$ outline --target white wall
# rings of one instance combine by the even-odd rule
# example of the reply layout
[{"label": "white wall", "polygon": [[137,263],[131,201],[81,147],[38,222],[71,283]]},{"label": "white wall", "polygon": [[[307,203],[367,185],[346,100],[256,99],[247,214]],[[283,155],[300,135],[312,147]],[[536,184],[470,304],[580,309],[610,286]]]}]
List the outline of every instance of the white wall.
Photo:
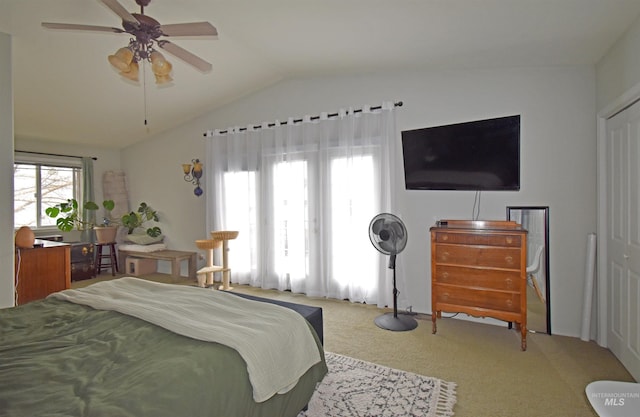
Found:
[{"label": "white wall", "polygon": [[596,98],[598,112],[618,99],[625,93],[640,83],[640,16],[633,25],[629,27],[623,36],[613,45],[605,56],[600,60],[596,66],[597,93]]},{"label": "white wall", "polygon": [[[377,74],[288,80],[198,118],[188,124],[126,149],[122,154],[122,165],[129,177],[131,195],[134,200],[145,200],[161,212],[164,219],[162,227],[170,246],[175,249],[196,250],[194,240],[208,237],[204,222],[206,195],[198,198],[192,194],[193,187],[183,181],[180,164],[204,156],[204,132],[208,130],[336,110],[342,107],[377,104],[385,100],[403,100],[404,106],[398,109],[398,148],[401,130],[515,114],[522,114],[522,186],[520,192],[486,192],[482,194],[481,219],[504,219],[506,205],[550,205],[550,259],[552,326],[554,333],[575,336],[580,334],[584,266],[587,234],[596,230],[596,172],[595,73],[593,68],[563,68],[495,69]],[[406,282],[399,285],[404,306],[412,305],[415,311],[430,312],[430,266],[428,229],[438,218],[471,218],[474,192],[405,191],[402,180],[402,164],[399,160],[396,179],[399,213],[406,223],[410,233],[409,245],[399,259],[399,265],[406,273]]]},{"label": "white wall", "polygon": [[[0,171],[0,195],[13,195],[13,102],[11,65],[12,59],[11,36],[0,32]],[[4,236],[0,241],[0,308],[14,306],[14,267],[13,222],[13,198],[2,198],[0,202],[0,236]]]}]

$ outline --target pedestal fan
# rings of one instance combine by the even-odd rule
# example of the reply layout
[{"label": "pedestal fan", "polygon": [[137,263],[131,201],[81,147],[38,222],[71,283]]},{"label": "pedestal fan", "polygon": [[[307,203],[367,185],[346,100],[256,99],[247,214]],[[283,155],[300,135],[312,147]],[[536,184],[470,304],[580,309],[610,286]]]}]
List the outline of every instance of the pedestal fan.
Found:
[{"label": "pedestal fan", "polygon": [[396,274],[395,267],[396,255],[402,251],[406,246],[407,242],[407,231],[405,226],[401,220],[395,215],[388,213],[382,213],[375,216],[370,223],[369,230],[369,237],[374,247],[380,252],[389,256],[388,268],[393,269],[393,313],[388,313],[380,316],[375,319],[376,325],[381,328],[394,331],[404,331],[411,330],[417,327],[417,321],[411,317],[397,312],[397,299],[398,293],[396,282]]}]

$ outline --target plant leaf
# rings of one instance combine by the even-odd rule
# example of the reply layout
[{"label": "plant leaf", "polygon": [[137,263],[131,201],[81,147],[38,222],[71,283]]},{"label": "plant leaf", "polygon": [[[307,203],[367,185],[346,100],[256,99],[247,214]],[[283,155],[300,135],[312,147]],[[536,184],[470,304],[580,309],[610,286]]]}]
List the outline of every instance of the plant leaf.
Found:
[{"label": "plant leaf", "polygon": [[103,203],[103,207],[108,211],[110,211],[114,209],[115,205],[114,201],[112,200],[105,200]]},{"label": "plant leaf", "polygon": [[84,209],[87,210],[98,210],[99,208],[99,207],[95,202],[91,201],[87,201],[84,205]]},{"label": "plant leaf", "polygon": [[59,207],[49,207],[45,209],[45,211],[46,215],[52,218],[53,218],[57,217],[60,212],[60,211]]}]

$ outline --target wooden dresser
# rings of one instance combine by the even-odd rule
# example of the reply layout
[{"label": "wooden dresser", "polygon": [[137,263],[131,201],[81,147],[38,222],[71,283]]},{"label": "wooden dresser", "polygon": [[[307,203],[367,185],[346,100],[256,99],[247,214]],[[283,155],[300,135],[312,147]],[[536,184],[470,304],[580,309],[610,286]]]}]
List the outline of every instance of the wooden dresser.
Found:
[{"label": "wooden dresser", "polygon": [[17,305],[44,298],[51,293],[70,288],[71,276],[70,244],[36,239],[36,244],[42,244],[42,247],[16,249],[15,260],[17,301]]},{"label": "wooden dresser", "polygon": [[441,317],[442,312],[460,312],[479,317],[489,317],[515,323],[521,330],[521,349],[526,351],[526,311],[526,255],[527,231],[514,221],[489,221],[443,220],[430,229],[431,237],[432,299],[432,332],[437,333],[436,319]]}]

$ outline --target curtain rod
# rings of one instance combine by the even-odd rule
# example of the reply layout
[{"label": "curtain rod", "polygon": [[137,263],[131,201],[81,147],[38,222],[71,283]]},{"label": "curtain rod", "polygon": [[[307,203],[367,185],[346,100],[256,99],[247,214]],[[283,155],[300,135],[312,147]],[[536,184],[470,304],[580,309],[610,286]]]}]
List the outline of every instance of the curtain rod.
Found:
[{"label": "curtain rod", "polygon": [[[31,151],[27,151],[15,150],[15,152],[19,152],[23,153],[34,154],[51,156],[68,157],[82,159],[83,157],[84,156],[71,155],[59,154],[51,153],[39,152]],[[91,159],[95,160],[99,159],[96,157],[91,157]]]},{"label": "curtain rod", "polygon": [[[394,103],[394,107],[401,107],[403,104],[402,100]],[[369,108],[371,110],[378,110],[382,108],[382,106],[374,106]],[[208,131],[203,134],[204,137],[212,136],[212,131]],[[335,117],[340,114],[336,112],[337,113],[332,113],[327,115],[327,117]],[[320,116],[311,116],[309,120],[315,120],[320,119]],[[299,123],[305,119],[294,119],[292,123]],[[359,113],[363,111],[363,109],[356,109],[352,112]],[[271,127],[276,126],[276,123],[270,123],[266,126]],[[257,129],[262,128],[262,125],[256,125],[252,128]],[[245,127],[241,127],[237,130],[244,131],[248,129]],[[223,130],[218,133],[223,134],[228,133],[228,130]],[[288,121],[284,121],[280,124],[288,124]]]}]

